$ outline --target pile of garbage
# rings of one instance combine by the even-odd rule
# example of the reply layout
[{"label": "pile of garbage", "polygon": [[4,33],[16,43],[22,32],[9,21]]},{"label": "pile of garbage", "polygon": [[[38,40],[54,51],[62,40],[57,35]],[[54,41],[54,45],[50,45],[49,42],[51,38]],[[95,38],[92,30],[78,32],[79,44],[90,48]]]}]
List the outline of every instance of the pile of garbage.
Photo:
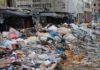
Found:
[{"label": "pile of garbage", "polygon": [[58,26],[52,25],[48,25],[44,27],[40,24],[37,24],[35,27],[26,29],[18,30],[11,28],[10,29],[8,32],[5,32],[5,31],[0,34],[0,70],[4,70],[2,69],[9,70],[47,70],[64,70],[63,67],[66,66],[78,65],[91,66],[97,67],[100,66],[100,34],[99,25],[97,28],[97,25],[92,25],[90,29],[85,23],[84,23],[79,26],[75,24],[69,24],[65,23],[63,24]]}]

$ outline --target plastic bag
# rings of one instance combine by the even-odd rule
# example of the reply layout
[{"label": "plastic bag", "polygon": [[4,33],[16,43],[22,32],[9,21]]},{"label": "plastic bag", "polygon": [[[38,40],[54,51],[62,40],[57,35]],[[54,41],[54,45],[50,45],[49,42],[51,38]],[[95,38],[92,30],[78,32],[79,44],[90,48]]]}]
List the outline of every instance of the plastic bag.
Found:
[{"label": "plastic bag", "polygon": [[57,27],[54,25],[52,25],[52,26],[47,29],[48,30],[57,32],[55,31],[57,31]]},{"label": "plastic bag", "polygon": [[9,33],[10,32],[3,32],[2,35],[3,37],[7,37]]},{"label": "plastic bag", "polygon": [[8,36],[9,39],[14,39],[19,37],[19,32],[14,29],[15,28],[10,28]]}]

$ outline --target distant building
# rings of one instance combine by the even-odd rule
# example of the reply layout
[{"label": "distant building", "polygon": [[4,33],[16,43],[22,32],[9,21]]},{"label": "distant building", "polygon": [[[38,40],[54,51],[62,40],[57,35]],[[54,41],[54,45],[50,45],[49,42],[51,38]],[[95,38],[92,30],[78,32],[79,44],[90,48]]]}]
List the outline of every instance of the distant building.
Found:
[{"label": "distant building", "polygon": [[32,0],[33,4],[33,7],[32,5],[33,9],[42,10],[44,10],[46,8],[50,10],[53,9],[53,3],[52,5],[53,1],[52,3],[53,0]]},{"label": "distant building", "polygon": [[70,1],[69,6],[69,12],[75,13],[74,14],[74,15],[76,18],[78,22],[83,22],[84,10],[84,4],[83,0],[68,0]]},{"label": "distant building", "polygon": [[6,7],[6,0],[0,0],[0,8]]},{"label": "distant building", "polygon": [[93,8],[93,12],[94,20],[100,22],[100,0],[93,0],[92,6]]},{"label": "distant building", "polygon": [[[83,7],[84,9],[84,4],[83,0],[33,0],[33,9],[42,10],[42,11],[46,9],[48,11],[54,12],[60,17],[65,17],[71,15],[78,18],[80,21],[84,21],[82,20],[84,11]],[[73,17],[68,17],[71,18]],[[65,20],[67,20],[66,18]]]},{"label": "distant building", "polygon": [[50,10],[50,11],[57,12],[68,12],[67,7],[68,9],[67,5],[68,1],[67,3],[68,0],[33,0],[33,9],[37,9],[44,10],[46,8]]},{"label": "distant building", "polygon": [[[64,22],[69,19],[72,18],[70,19],[74,19],[76,18],[81,22],[85,21],[86,22],[90,22],[91,20],[91,0],[5,0],[7,1],[7,5],[8,7],[12,7],[20,9],[29,9],[33,11],[33,13],[35,13],[36,16],[36,13],[34,12],[39,11],[39,12],[42,11],[43,14],[42,15],[42,16],[49,17],[50,15],[50,18],[53,17],[52,20],[49,19],[49,20],[46,19],[48,21],[53,21],[54,21],[54,17],[58,18],[62,18],[58,20],[56,21],[60,22],[59,20],[62,20],[61,23],[63,20],[62,19],[64,18]],[[45,18],[42,17],[42,19],[45,19]],[[50,12],[48,13],[46,13],[46,12]],[[84,17],[85,19],[82,18]],[[43,12],[45,12],[44,14]],[[69,20],[71,21],[73,20]]]},{"label": "distant building", "polygon": [[32,9],[33,2],[31,1],[33,0],[7,0],[7,3],[8,7],[12,7],[24,9]]},{"label": "distant building", "polygon": [[[57,12],[63,12],[76,13],[74,12],[79,13],[83,13],[83,9],[82,11],[83,7],[83,1],[81,0],[33,0],[33,9],[44,10],[46,8],[50,10],[50,11]],[[77,10],[78,10],[78,11],[77,12]]]},{"label": "distant building", "polygon": [[[47,20],[47,22],[55,21],[54,22],[57,21],[56,23],[59,23],[62,22],[63,20],[62,20],[63,18],[66,17],[66,15],[68,15],[70,13],[68,12],[68,0],[33,0],[33,8],[34,10],[38,10],[38,11],[45,11],[45,13],[42,14],[43,17],[40,19],[43,20],[46,19]],[[47,17],[47,18],[44,18],[44,17]],[[65,22],[67,19],[64,21]],[[53,18],[56,17],[56,18]],[[47,12],[47,13],[46,12]],[[48,13],[49,12],[49,13]],[[51,13],[50,12],[51,12]],[[54,20],[55,19],[55,20]],[[44,22],[44,21],[43,21]]]},{"label": "distant building", "polygon": [[84,22],[88,23],[91,22],[92,18],[92,0],[84,0]]}]

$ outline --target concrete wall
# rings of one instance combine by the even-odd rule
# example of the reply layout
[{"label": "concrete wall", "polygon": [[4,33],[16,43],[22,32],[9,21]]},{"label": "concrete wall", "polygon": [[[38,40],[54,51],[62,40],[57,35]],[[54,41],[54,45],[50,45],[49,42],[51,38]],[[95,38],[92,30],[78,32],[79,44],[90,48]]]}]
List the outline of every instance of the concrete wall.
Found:
[{"label": "concrete wall", "polygon": [[24,8],[28,9],[32,8],[33,3],[32,0],[12,0],[13,2],[13,6],[17,8]]},{"label": "concrete wall", "polygon": [[6,0],[0,0],[0,7],[6,7]]},{"label": "concrete wall", "polygon": [[84,11],[87,11],[92,12],[92,0],[84,0]]},{"label": "concrete wall", "polygon": [[[39,1],[37,2],[33,2],[33,6],[34,4],[33,8],[37,8],[40,9],[38,8],[43,9],[43,7],[44,9],[43,4],[48,4],[46,3],[51,4],[51,7],[45,6],[47,8],[52,11],[57,12],[66,12],[73,13],[77,12],[78,13],[82,13],[83,9],[82,11],[83,5],[83,4],[82,0],[40,0],[40,3]],[[40,6],[35,6],[36,4],[40,4]]]},{"label": "concrete wall", "polygon": [[33,7],[32,5],[33,9],[44,10],[46,8],[50,10],[53,10],[54,6],[53,8],[54,2],[53,1],[55,0],[33,0]]}]

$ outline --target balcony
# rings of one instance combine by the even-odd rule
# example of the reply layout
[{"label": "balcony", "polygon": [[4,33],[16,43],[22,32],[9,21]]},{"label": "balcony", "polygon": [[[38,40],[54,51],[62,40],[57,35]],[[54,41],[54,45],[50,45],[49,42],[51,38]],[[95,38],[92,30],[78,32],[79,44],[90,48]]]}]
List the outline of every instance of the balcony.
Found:
[{"label": "balcony", "polygon": [[97,6],[93,8],[97,9],[95,10],[100,10],[100,6]]},{"label": "balcony", "polygon": [[100,4],[100,1],[95,1],[94,3],[96,4]]}]

